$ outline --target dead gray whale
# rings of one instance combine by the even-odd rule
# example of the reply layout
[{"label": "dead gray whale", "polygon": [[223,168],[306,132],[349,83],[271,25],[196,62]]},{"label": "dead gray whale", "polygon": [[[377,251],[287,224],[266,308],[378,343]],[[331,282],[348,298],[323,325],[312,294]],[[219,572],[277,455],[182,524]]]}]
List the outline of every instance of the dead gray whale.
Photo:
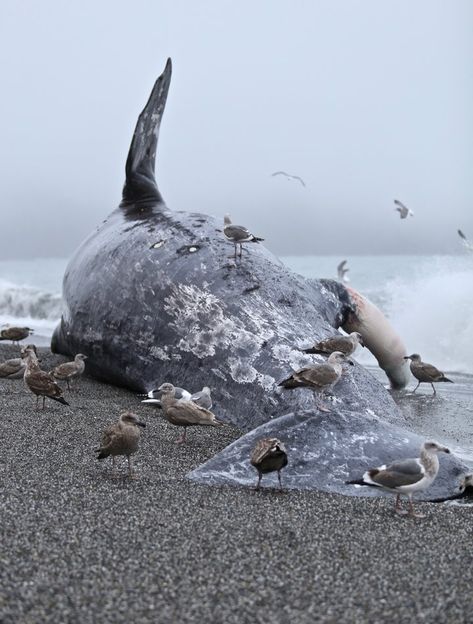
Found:
[{"label": "dead gray whale", "polygon": [[[396,432],[393,436],[400,443],[418,445],[417,437],[402,428],[403,418],[386,390],[357,364],[337,384],[335,406],[329,420],[322,420],[314,410],[312,391],[303,389],[287,393],[276,385],[289,371],[323,359],[300,351],[310,341],[321,340],[339,327],[360,333],[395,387],[403,387],[409,379],[404,346],[381,313],[359,294],[332,280],[309,280],[293,273],[261,244],[246,248],[244,262],[234,262],[227,257],[233,249],[223,236],[222,220],[196,212],[171,211],[164,203],[157,186],[154,171],[159,129],[171,78],[171,64],[169,60],[137,122],[126,164],[126,178],[121,205],[80,246],[66,269],[63,285],[63,313],[52,339],[52,351],[65,354],[87,353],[87,372],[103,380],[144,392],[166,381],[194,390],[206,385],[211,387],[217,417],[249,432],[262,425],[284,441],[285,429],[291,421],[299,433],[290,446],[287,483],[292,487],[313,487],[336,491],[358,466],[380,465],[390,452],[383,431]],[[444,483],[435,496],[451,496],[464,466],[451,458],[436,483]],[[224,451],[219,456],[219,473],[235,473],[236,459]],[[323,473],[314,466],[307,475],[313,453],[325,455],[328,469]],[[375,421],[379,435],[374,443],[370,432]],[[205,470],[195,472],[193,477],[208,481]],[[343,430],[335,426],[336,414],[344,424]],[[337,445],[328,444],[337,429]],[[298,464],[291,463],[291,455],[298,455]],[[343,493],[356,494],[353,487]]]}]

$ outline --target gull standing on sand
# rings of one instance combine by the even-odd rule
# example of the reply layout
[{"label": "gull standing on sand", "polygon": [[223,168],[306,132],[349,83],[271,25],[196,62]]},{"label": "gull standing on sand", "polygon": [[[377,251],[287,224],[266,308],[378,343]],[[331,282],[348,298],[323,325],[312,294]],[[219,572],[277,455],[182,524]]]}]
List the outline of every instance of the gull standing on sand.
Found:
[{"label": "gull standing on sand", "polygon": [[[379,487],[389,492],[396,493],[395,512],[401,515],[409,514],[411,516],[421,518],[426,516],[415,513],[412,502],[412,497],[414,493],[425,490],[432,484],[436,477],[439,469],[439,462],[437,454],[441,452],[450,453],[449,449],[433,441],[427,441],[421,446],[420,457],[396,461],[391,464],[370,469],[364,473],[362,479],[346,482],[349,484]],[[403,493],[409,498],[409,511],[402,510],[400,504],[400,497]]]},{"label": "gull standing on sand", "polygon": [[226,239],[234,244],[235,250],[234,258],[237,259],[237,247],[239,244],[240,248],[239,257],[242,258],[242,243],[263,241],[264,239],[253,235],[246,227],[237,225],[231,223],[230,215],[226,214],[224,218],[224,235]]},{"label": "gull standing on sand", "polygon": [[26,338],[31,334],[34,333],[33,330],[27,327],[7,327],[0,330],[0,340],[10,340],[14,343],[17,343],[22,340]]},{"label": "gull standing on sand", "polygon": [[85,369],[85,361],[88,357],[80,353],[75,356],[74,361],[72,361],[63,363],[55,367],[52,371],[54,378],[61,381],[66,381],[68,390],[71,390],[70,381],[75,378],[79,378],[83,373]]},{"label": "gull standing on sand", "polygon": [[38,400],[41,395],[43,399],[43,411],[45,408],[45,401],[46,397],[66,405],[70,404],[62,397],[62,391],[58,384],[53,380],[49,373],[41,370],[35,352],[29,348],[23,350],[22,356],[26,363],[24,377],[24,381],[27,387],[32,393],[36,395],[36,409],[38,406]]},{"label": "gull standing on sand", "polygon": [[25,359],[21,358],[16,358],[10,359],[0,363],[0,378],[17,379],[23,377],[26,365]]},{"label": "gull standing on sand", "polygon": [[136,414],[127,411],[120,414],[118,422],[109,426],[105,429],[103,434],[100,448],[95,450],[98,454],[97,459],[101,460],[112,455],[113,474],[115,475],[116,465],[115,458],[119,455],[126,455],[128,460],[129,477],[134,478],[131,455],[138,450],[140,435],[140,427],[144,427],[147,425],[140,420]]},{"label": "gull standing on sand", "polygon": [[256,490],[260,490],[260,483],[263,475],[270,472],[277,471],[280,490],[282,490],[280,470],[286,466],[288,462],[286,449],[283,443],[278,438],[266,438],[258,441],[251,454],[250,459],[250,463],[258,470],[258,481],[256,486]]},{"label": "gull standing on sand", "polygon": [[345,275],[349,272],[349,270],[346,266],[348,260],[344,260],[339,264],[337,266],[337,270],[338,280],[344,283],[350,282],[349,278]]},{"label": "gull standing on sand", "polygon": [[214,414],[209,410],[197,405],[192,401],[188,400],[177,400],[174,395],[175,389],[173,385],[169,383],[165,383],[160,386],[159,390],[162,392],[161,397],[161,402],[164,416],[168,422],[176,426],[184,427],[184,431],[182,435],[175,443],[184,443],[186,440],[186,431],[188,426],[221,426],[224,424],[217,420]]},{"label": "gull standing on sand", "polygon": [[433,394],[437,394],[433,382],[447,382],[454,383],[449,379],[441,371],[434,366],[421,361],[421,356],[415,353],[404,357],[405,360],[411,360],[410,369],[413,375],[419,382],[413,392],[415,392],[421,383],[430,383],[433,389]]},{"label": "gull standing on sand", "polygon": [[304,181],[301,177],[294,175],[289,174],[283,171],[278,171],[271,174],[272,178],[273,177],[280,175],[285,175],[288,180],[290,179],[294,179],[300,182],[303,187],[307,187]]},{"label": "gull standing on sand", "polygon": [[[342,352],[334,351],[325,363],[315,365],[310,367],[306,367],[292,373],[292,375],[278,384],[287,389],[292,389],[300,387],[306,387],[311,388],[314,392],[314,397],[319,391],[322,396],[327,388],[333,388],[339,380],[342,374],[342,362],[346,361],[353,366],[353,362],[346,360],[346,356]],[[325,412],[330,412],[330,410],[315,399],[319,410]]]},{"label": "gull standing on sand", "polygon": [[353,332],[348,335],[336,334],[330,337],[315,343],[313,347],[303,350],[304,353],[311,354],[323,354],[327,355],[337,351],[342,353],[346,356],[352,355],[360,344],[363,348],[364,346],[362,335],[358,332]]},{"label": "gull standing on sand", "polygon": [[414,216],[414,213],[408,208],[398,200],[395,199],[394,202],[396,204],[396,208],[394,210],[398,211],[400,213],[400,217],[401,219],[405,219],[409,216]]},{"label": "gull standing on sand", "polygon": [[[211,409],[212,405],[211,391],[209,387],[205,386],[202,390],[193,394],[182,388],[178,387],[174,387],[175,391],[174,396],[177,400],[192,401],[198,405],[207,409]],[[140,402],[153,406],[161,409],[161,399],[162,391],[156,389],[148,392],[147,395],[139,395],[142,396],[146,396],[148,397]]]}]

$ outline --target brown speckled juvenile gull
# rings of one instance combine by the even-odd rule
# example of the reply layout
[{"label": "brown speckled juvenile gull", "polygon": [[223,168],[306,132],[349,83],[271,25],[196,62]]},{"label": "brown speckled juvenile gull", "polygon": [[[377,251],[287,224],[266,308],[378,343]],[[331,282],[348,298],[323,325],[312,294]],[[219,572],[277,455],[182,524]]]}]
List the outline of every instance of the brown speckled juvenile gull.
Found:
[{"label": "brown speckled juvenile gull", "polygon": [[235,249],[234,259],[237,260],[237,247],[239,244],[240,248],[239,257],[242,258],[242,243],[263,241],[265,239],[254,236],[245,226],[236,225],[231,223],[231,219],[229,215],[225,215],[224,220],[224,235],[227,240],[234,243]]},{"label": "brown speckled juvenile gull", "polygon": [[192,401],[183,399],[177,400],[174,395],[175,390],[173,385],[169,383],[165,383],[160,386],[161,396],[161,402],[164,416],[172,425],[184,427],[184,431],[182,435],[175,443],[184,443],[186,440],[186,430],[188,426],[220,426],[224,423],[219,422],[211,411],[199,406]]},{"label": "brown speckled juvenile gull", "polygon": [[24,376],[24,381],[27,387],[32,393],[36,395],[36,408],[38,405],[39,396],[43,396],[43,410],[45,407],[45,401],[46,397],[61,403],[65,405],[69,405],[67,401],[63,398],[61,389],[58,385],[47,372],[41,370],[35,353],[32,348],[27,348],[22,351],[22,356],[25,360],[26,364]]},{"label": "brown speckled juvenile gull", "polygon": [[20,327],[12,326],[0,330],[0,340],[10,340],[14,343],[17,343],[22,340],[26,338],[33,333],[33,330],[27,327]]},{"label": "brown speckled juvenile gull", "polygon": [[21,358],[16,358],[10,359],[0,363],[0,377],[5,378],[13,379],[17,379],[23,377],[26,365],[25,360]]},{"label": "brown speckled juvenile gull", "polygon": [[73,361],[63,363],[55,367],[52,372],[55,379],[62,381],[66,381],[68,390],[70,390],[70,381],[75,378],[79,378],[83,373],[85,369],[85,361],[88,357],[80,353],[75,356]]},{"label": "brown speckled juvenile gull", "polygon": [[258,481],[255,489],[259,491],[262,475],[271,472],[277,471],[280,489],[282,490],[280,470],[286,466],[288,462],[286,449],[283,443],[278,438],[266,438],[258,441],[251,453],[250,462],[258,471]]},{"label": "brown speckled juvenile gull", "polygon": [[342,353],[347,356],[353,354],[359,345],[364,346],[363,338],[359,332],[353,332],[348,335],[343,335],[339,333],[315,343],[313,347],[302,350],[306,353],[313,354],[330,354],[337,351]]},{"label": "brown speckled juvenile gull", "polygon": [[95,450],[98,454],[97,459],[101,460],[112,455],[113,474],[115,475],[116,466],[115,459],[116,455],[126,455],[128,460],[129,477],[134,478],[131,455],[138,450],[140,435],[139,427],[144,427],[147,425],[140,420],[136,414],[127,411],[120,414],[118,422],[110,425],[105,429],[103,434],[100,448]]},{"label": "brown speckled juvenile gull", "polygon": [[[339,380],[343,371],[342,366],[342,362],[346,361],[350,364],[354,364],[350,360],[346,360],[345,354],[336,351],[329,356],[328,360],[324,363],[311,366],[300,369],[278,384],[287,389],[292,389],[300,387],[307,387],[313,389],[315,394],[319,391],[322,395],[326,389],[334,386]],[[316,399],[317,407],[322,411],[329,412],[330,410],[322,404]]]},{"label": "brown speckled juvenile gull", "polygon": [[415,353],[409,356],[405,356],[404,359],[411,360],[410,369],[413,375],[419,382],[413,392],[415,392],[421,383],[430,383],[433,389],[433,393],[437,394],[433,383],[444,382],[454,383],[443,374],[444,373],[432,365],[421,361],[421,356]]},{"label": "brown speckled juvenile gull", "polygon": [[[412,499],[413,493],[425,490],[432,484],[436,477],[439,469],[439,462],[437,454],[441,452],[450,453],[449,449],[433,441],[427,441],[421,446],[420,458],[405,459],[375,468],[370,469],[364,473],[362,479],[347,482],[356,485],[363,485],[377,487],[396,494],[395,511],[401,515],[409,514],[411,516],[423,518],[423,514],[415,514]],[[400,506],[400,497],[403,493],[408,496],[409,502],[409,512],[403,511]]]}]

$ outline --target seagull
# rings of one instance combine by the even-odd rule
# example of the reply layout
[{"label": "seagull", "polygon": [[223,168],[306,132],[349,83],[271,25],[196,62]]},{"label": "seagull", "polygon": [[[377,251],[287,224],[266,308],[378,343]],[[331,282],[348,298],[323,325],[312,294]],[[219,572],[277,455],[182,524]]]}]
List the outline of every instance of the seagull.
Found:
[{"label": "seagull", "polygon": [[139,427],[146,427],[145,423],[141,421],[137,415],[131,412],[124,412],[120,414],[118,422],[110,425],[105,429],[103,434],[100,448],[94,451],[98,453],[97,459],[101,460],[112,455],[113,469],[115,475],[116,464],[114,458],[118,455],[126,455],[128,460],[129,477],[134,478],[131,455],[137,451],[140,438],[140,432]]},{"label": "seagull", "polygon": [[56,380],[66,381],[68,390],[71,390],[69,381],[75,378],[79,378],[83,373],[85,369],[85,361],[88,357],[80,353],[75,356],[74,361],[72,361],[63,363],[55,367],[51,373]]},{"label": "seagull", "polygon": [[471,473],[469,474],[464,475],[460,483],[459,488],[460,493],[463,493],[467,487],[473,487],[473,474]]},{"label": "seagull", "polygon": [[276,438],[266,438],[258,441],[251,453],[250,462],[258,471],[258,481],[256,486],[256,490],[260,490],[260,483],[263,475],[270,472],[277,471],[280,490],[282,490],[281,476],[280,472],[288,463],[286,448],[282,442]]},{"label": "seagull", "polygon": [[349,271],[349,269],[345,267],[347,260],[343,260],[340,264],[337,265],[337,270],[338,280],[342,282],[346,283],[350,281],[348,277],[346,275]]},{"label": "seagull", "polygon": [[191,395],[190,400],[195,403],[199,406],[210,410],[212,407],[212,401],[210,387],[204,386],[201,391],[195,393]]},{"label": "seagull", "polygon": [[304,353],[313,354],[330,354],[336,351],[343,353],[346,357],[352,355],[360,344],[363,348],[364,346],[362,335],[358,332],[353,332],[346,336],[338,333],[330,337],[315,343],[313,347],[303,350]]},{"label": "seagull", "polygon": [[25,370],[26,364],[24,358],[17,358],[9,359],[1,363],[0,364],[0,377],[3,378],[15,379],[23,377]]},{"label": "seagull", "polygon": [[[436,477],[439,469],[439,461],[436,453],[442,452],[450,453],[449,449],[433,441],[427,441],[421,447],[419,458],[406,459],[393,462],[392,464],[370,469],[364,473],[362,479],[346,482],[349,484],[379,487],[385,490],[396,494],[395,512],[401,515],[408,514],[413,517],[424,518],[424,514],[415,514],[412,502],[413,493],[425,490],[432,484]],[[409,502],[409,511],[402,510],[400,504],[400,497],[403,493],[408,496]]]},{"label": "seagull", "polygon": [[264,240],[263,238],[257,237],[250,233],[246,227],[232,224],[231,221],[230,215],[225,215],[224,220],[224,237],[235,245],[235,253],[234,257],[236,262],[237,256],[237,246],[240,245],[240,250],[239,257],[242,258],[242,243],[251,242],[259,242]]},{"label": "seagull", "polygon": [[290,179],[294,179],[300,182],[303,187],[307,187],[304,181],[301,177],[289,174],[283,171],[278,171],[271,174],[272,177],[280,175],[285,175],[288,180]]},{"label": "seagull", "polygon": [[404,357],[405,360],[411,360],[410,369],[413,375],[419,382],[413,392],[415,392],[421,383],[430,383],[433,389],[433,394],[437,394],[433,382],[447,382],[454,383],[449,379],[441,371],[434,366],[421,361],[421,356],[415,353]]},{"label": "seagull", "polygon": [[169,383],[165,383],[160,386],[161,396],[161,402],[164,416],[172,425],[185,427],[182,436],[175,442],[180,444],[186,442],[186,431],[188,426],[221,426],[224,424],[217,420],[214,414],[209,410],[199,406],[191,400],[177,400],[174,395],[175,390],[173,385]]},{"label": "seagull", "polygon": [[[300,387],[310,387],[314,392],[314,396],[319,390],[323,396],[326,388],[330,387],[333,388],[340,378],[342,373],[342,362],[346,360],[345,354],[336,351],[331,354],[326,362],[321,364],[317,364],[310,367],[306,367],[292,373],[289,377],[278,384],[287,389],[292,389]],[[329,412],[331,411],[323,405],[317,402],[317,406],[320,411]],[[347,360],[349,364],[353,365],[353,361]]]},{"label": "seagull", "polygon": [[26,338],[33,333],[33,330],[27,327],[15,327],[7,327],[0,330],[0,340],[11,340],[13,343],[17,343],[22,340]]},{"label": "seagull", "polygon": [[407,218],[407,216],[414,216],[414,213],[408,208],[398,200],[395,199],[394,202],[395,203],[397,207],[394,209],[400,213],[400,218],[403,219]]},{"label": "seagull", "polygon": [[[179,387],[174,387],[175,392],[174,397],[179,400],[188,401],[192,401],[198,405],[207,409],[211,409],[212,405],[211,392],[209,387],[204,386],[201,391],[192,394],[188,391]],[[147,395],[139,395],[142,396],[147,396],[147,398],[141,401],[142,403],[155,406],[157,408],[162,408],[161,399],[162,391],[155,389],[148,392]]]},{"label": "seagull", "polygon": [[58,384],[53,380],[49,373],[41,370],[35,352],[29,348],[23,349],[22,357],[25,359],[26,365],[24,376],[24,381],[28,389],[37,396],[36,403],[37,408],[39,397],[43,396],[43,409],[44,411],[46,397],[66,405],[70,404],[62,397],[62,391]]},{"label": "seagull", "polygon": [[461,239],[464,246],[468,251],[472,251],[473,253],[473,245],[465,235],[459,228],[457,231]]}]

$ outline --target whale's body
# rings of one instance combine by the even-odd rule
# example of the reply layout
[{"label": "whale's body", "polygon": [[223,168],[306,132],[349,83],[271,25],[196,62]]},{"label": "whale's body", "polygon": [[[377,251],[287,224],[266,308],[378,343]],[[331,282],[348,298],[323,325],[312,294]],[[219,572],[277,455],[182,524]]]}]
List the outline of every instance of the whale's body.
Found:
[{"label": "whale's body", "polygon": [[[52,338],[52,351],[74,355],[79,352],[88,354],[87,371],[100,379],[145,392],[166,381],[193,391],[210,385],[217,417],[249,433],[193,473],[191,477],[211,483],[227,482],[248,483],[254,474],[250,466],[248,448],[258,436],[269,434],[288,442],[289,465],[285,472],[285,483],[291,487],[316,488],[356,495],[360,491],[343,483],[368,468],[404,456],[414,456],[422,440],[404,428],[404,420],[388,392],[360,366],[351,367],[336,387],[331,415],[318,413],[310,389],[284,390],[276,385],[292,370],[324,359],[304,354],[300,349],[333,333],[336,327],[362,331],[395,387],[406,385],[408,377],[404,346],[380,312],[374,315],[364,299],[333,280],[309,280],[293,273],[260,243],[246,246],[241,261],[230,260],[234,246],[223,238],[223,222],[205,214],[171,211],[165,206],[154,179],[154,165],[158,134],[171,74],[169,61],[137,123],[128,159],[122,203],[81,246],[67,266],[63,286],[64,314]],[[436,498],[453,494],[464,467],[456,458],[446,458],[434,487],[426,494]]]}]

